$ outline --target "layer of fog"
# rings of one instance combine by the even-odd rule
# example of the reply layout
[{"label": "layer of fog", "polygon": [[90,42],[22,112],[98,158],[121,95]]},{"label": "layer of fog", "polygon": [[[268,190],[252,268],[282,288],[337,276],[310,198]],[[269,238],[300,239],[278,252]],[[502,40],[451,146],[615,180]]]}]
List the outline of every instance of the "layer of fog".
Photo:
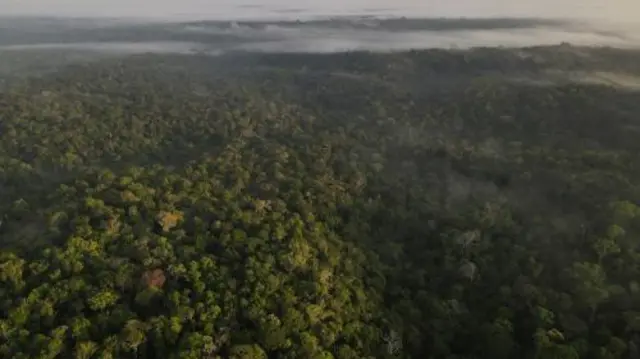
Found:
[{"label": "layer of fog", "polygon": [[[556,22],[504,19],[492,19],[488,21],[464,20],[422,19],[385,21],[371,17],[302,22],[237,22],[233,21],[141,24],[129,23],[125,25],[103,20],[94,23],[88,20],[49,20],[1,22],[0,26],[15,32],[14,40],[29,31],[26,42],[7,42],[0,46],[0,61],[17,63],[26,62],[39,68],[45,68],[38,58],[45,60],[66,54],[60,63],[75,53],[81,61],[96,60],[103,56],[149,53],[201,54],[218,55],[235,52],[288,52],[327,53],[360,50],[380,52],[438,48],[453,49],[466,49],[478,47],[526,47],[567,43],[578,46],[607,46],[621,48],[640,48],[640,28],[606,25],[602,23],[566,21]],[[545,85],[568,81],[640,90],[640,78],[609,69],[598,72],[574,72],[537,74],[536,78],[516,75],[513,80],[539,85]],[[13,37],[5,32],[4,41]],[[5,71],[11,71],[7,64]]]},{"label": "layer of fog", "polygon": [[[158,29],[158,41],[135,40],[136,29],[132,29],[125,37],[111,42],[87,39],[76,43],[62,38],[59,43],[43,43],[15,44],[0,46],[0,50],[53,49],[80,49],[128,53],[143,52],[161,53],[210,52],[216,54],[232,51],[285,52],[304,52],[321,53],[357,50],[380,51],[398,51],[414,49],[443,48],[455,48],[464,49],[476,47],[525,47],[541,45],[556,45],[564,42],[579,46],[607,46],[623,48],[640,48],[640,32],[629,28],[600,28],[585,24],[569,24],[565,27],[557,26],[535,26],[527,28],[487,29],[476,29],[410,30],[381,28],[374,22],[367,28],[358,27],[344,28],[331,27],[331,23],[320,26],[306,26],[279,24],[271,24],[256,26],[241,25],[234,23],[226,27],[210,24],[171,24],[170,31]],[[193,37],[194,41],[171,41],[170,37],[177,34],[182,39]]]},{"label": "layer of fog", "polygon": [[552,86],[565,83],[576,83],[588,85],[597,85],[611,87],[631,91],[640,91],[640,76],[621,72],[603,71],[560,71],[551,70],[531,76],[521,75],[512,76],[507,79],[516,82],[537,86]]},{"label": "layer of fog", "polygon": [[168,53],[186,54],[204,50],[205,49],[202,44],[172,41],[156,42],[89,42],[67,43],[55,43],[12,45],[0,46],[0,51],[21,51],[25,52],[32,51],[36,51],[40,52],[48,50],[54,51],[65,50],[83,51],[92,52],[118,54]]},{"label": "layer of fog", "polygon": [[[640,33],[632,32],[607,32],[585,28],[581,29],[536,28],[524,29],[490,30],[415,31],[387,31],[314,28],[297,29],[272,26],[261,30],[243,28],[228,30],[207,29],[213,32],[219,31],[227,33],[233,31],[240,37],[245,38],[258,37],[259,41],[242,43],[236,47],[243,50],[274,52],[335,52],[353,50],[386,51],[395,51],[415,49],[442,48],[505,47],[524,47],[540,45],[552,45],[564,42],[579,46],[608,46],[626,48],[640,47]],[[207,31],[205,27],[195,28],[191,27],[190,31]]]}]

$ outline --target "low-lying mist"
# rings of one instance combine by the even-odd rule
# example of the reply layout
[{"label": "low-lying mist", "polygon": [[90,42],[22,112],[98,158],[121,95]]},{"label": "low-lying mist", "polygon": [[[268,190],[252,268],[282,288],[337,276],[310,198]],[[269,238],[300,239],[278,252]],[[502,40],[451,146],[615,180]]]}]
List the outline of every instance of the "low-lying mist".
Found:
[{"label": "low-lying mist", "polygon": [[[557,47],[570,50],[570,55],[584,60],[591,56],[589,52],[582,53],[577,47],[615,48],[628,50],[640,48],[640,31],[633,26],[612,25],[601,22],[589,21],[512,18],[457,19],[381,18],[368,16],[318,19],[303,21],[190,21],[186,22],[164,21],[145,21],[98,19],[6,18],[0,20],[0,79],[17,74],[33,74],[53,71],[67,64],[91,62],[106,58],[150,53],[163,54],[194,54],[214,56],[237,53],[308,53],[338,53],[350,51],[393,52],[426,49],[521,48],[519,61],[541,64],[536,54],[525,50],[530,47],[569,44],[575,47]],[[590,65],[588,69],[577,68],[551,69],[531,74],[521,70],[502,74],[517,81],[538,85],[555,84],[559,82],[575,82],[611,86],[640,91],[640,73],[630,72],[625,69],[602,68]],[[491,68],[498,72],[506,72],[494,63]],[[451,82],[450,75],[444,82]]]},{"label": "low-lying mist", "polygon": [[579,46],[606,46],[622,48],[635,48],[640,46],[640,27],[604,25],[604,23],[529,19],[379,19],[372,17],[359,17],[305,21],[264,21],[234,22],[226,21],[172,22],[105,25],[104,19],[92,27],[90,22],[75,20],[78,25],[74,28],[72,21],[58,20],[59,24],[51,20],[38,20],[30,27],[21,22],[20,26],[10,27],[11,22],[6,22],[0,38],[0,50],[51,49],[67,48],[122,52],[210,52],[216,54],[233,51],[286,52],[303,52],[320,53],[358,50],[377,51],[396,51],[433,48],[522,47],[568,43]]}]

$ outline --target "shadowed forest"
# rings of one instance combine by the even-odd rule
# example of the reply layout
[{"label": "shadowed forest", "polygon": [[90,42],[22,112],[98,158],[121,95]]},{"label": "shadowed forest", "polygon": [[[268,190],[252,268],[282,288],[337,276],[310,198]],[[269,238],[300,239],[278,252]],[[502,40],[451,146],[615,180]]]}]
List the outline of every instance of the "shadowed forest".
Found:
[{"label": "shadowed forest", "polygon": [[0,52],[0,358],[141,358],[328,359],[401,358],[468,359],[476,358],[605,359],[640,357],[640,128],[640,53],[630,50],[562,45],[521,48],[432,49],[382,53],[355,51],[328,54],[231,52],[224,55],[152,53],[111,56],[59,51],[47,52],[45,68],[28,50]]}]

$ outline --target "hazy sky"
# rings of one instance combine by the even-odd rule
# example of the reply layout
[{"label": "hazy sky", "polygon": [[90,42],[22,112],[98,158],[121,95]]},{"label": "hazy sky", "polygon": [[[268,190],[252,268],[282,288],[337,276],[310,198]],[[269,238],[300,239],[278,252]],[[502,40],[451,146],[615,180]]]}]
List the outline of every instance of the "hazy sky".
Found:
[{"label": "hazy sky", "polygon": [[615,21],[629,21],[640,22],[640,0],[321,0],[137,0],[0,0],[0,15],[55,15],[88,16],[181,17],[237,18],[256,17],[304,17],[316,15],[377,13],[383,15],[466,16],[531,16],[554,17],[600,18]]}]

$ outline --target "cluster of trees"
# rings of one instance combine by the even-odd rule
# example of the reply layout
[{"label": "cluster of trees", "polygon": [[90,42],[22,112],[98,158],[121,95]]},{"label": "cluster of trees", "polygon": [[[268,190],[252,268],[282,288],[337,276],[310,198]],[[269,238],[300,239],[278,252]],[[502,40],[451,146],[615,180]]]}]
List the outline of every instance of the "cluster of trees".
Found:
[{"label": "cluster of trees", "polygon": [[[624,358],[640,356],[640,247],[640,164],[637,119],[640,94],[615,88],[572,84],[542,87],[505,80],[504,76],[476,76],[480,66],[514,61],[510,51],[452,52],[456,67],[443,67],[441,51],[396,54],[246,55],[223,57],[147,55],[70,68],[0,92],[0,358],[316,358],[321,359],[402,358]],[[460,86],[439,86],[448,74]]]}]

